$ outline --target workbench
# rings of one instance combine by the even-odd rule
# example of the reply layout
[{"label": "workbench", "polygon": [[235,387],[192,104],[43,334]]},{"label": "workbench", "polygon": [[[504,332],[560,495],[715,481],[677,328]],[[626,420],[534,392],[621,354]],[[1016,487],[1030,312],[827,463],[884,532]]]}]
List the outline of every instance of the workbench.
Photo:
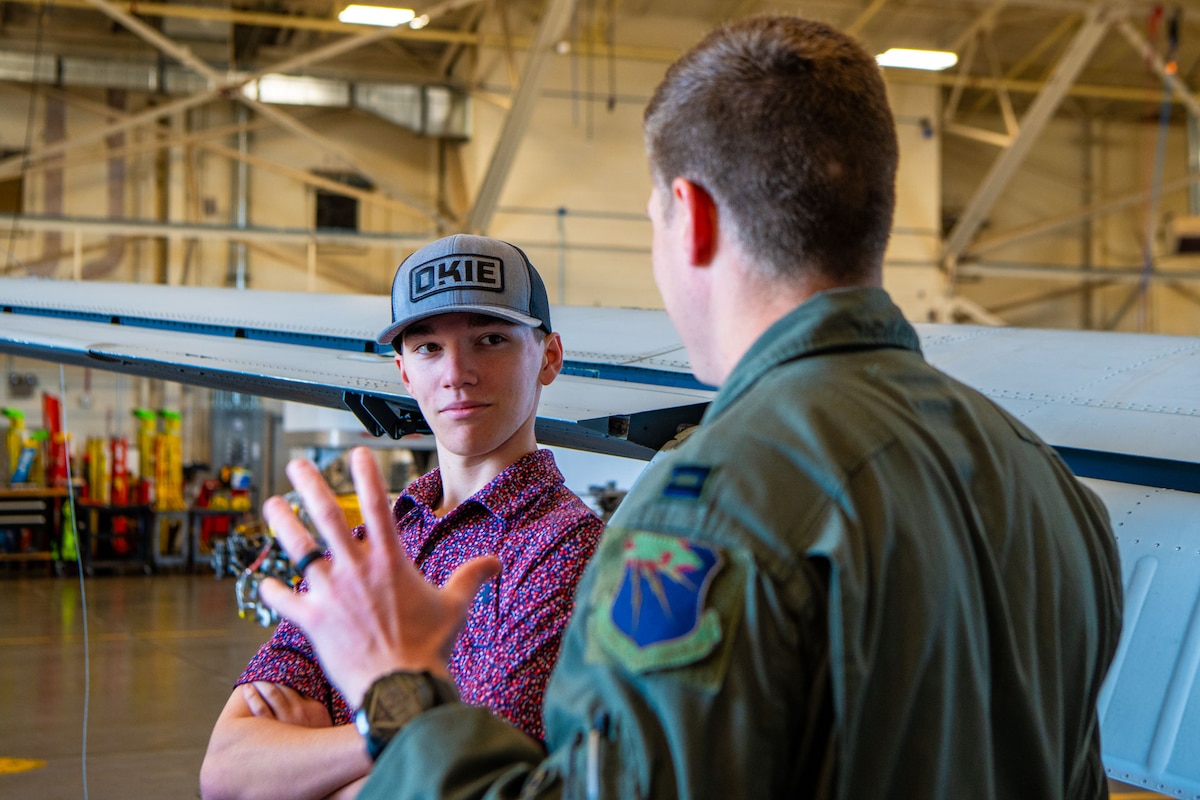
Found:
[{"label": "workbench", "polygon": [[62,504],[68,494],[66,488],[52,488],[33,487],[29,488],[0,488],[0,562],[44,561],[53,562],[59,558],[61,539],[62,517]]}]

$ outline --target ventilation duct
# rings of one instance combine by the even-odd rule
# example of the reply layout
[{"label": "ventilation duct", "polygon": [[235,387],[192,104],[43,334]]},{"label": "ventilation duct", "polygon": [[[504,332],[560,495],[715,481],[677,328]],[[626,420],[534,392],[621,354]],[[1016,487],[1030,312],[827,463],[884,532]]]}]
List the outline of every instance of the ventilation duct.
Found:
[{"label": "ventilation duct", "polygon": [[[336,108],[358,108],[421,135],[466,141],[470,134],[470,103],[468,95],[449,86],[384,83],[362,83],[304,76],[268,75],[244,88],[247,95],[267,104]],[[30,54],[0,53],[0,80],[43,83],[69,87],[88,87],[185,95],[205,91],[208,87],[206,79],[178,66],[163,67],[154,63],[68,57],[35,57]]]},{"label": "ventilation duct", "polygon": [[1166,221],[1165,232],[1165,241],[1167,253],[1171,255],[1183,255],[1200,254],[1200,216],[1184,215],[1178,215],[1170,218]]}]

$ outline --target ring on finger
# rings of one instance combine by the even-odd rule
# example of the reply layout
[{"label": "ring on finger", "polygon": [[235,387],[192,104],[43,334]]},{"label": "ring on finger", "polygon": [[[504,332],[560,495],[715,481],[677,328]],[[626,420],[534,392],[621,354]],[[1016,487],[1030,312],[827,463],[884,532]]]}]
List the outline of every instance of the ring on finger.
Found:
[{"label": "ring on finger", "polygon": [[308,567],[314,562],[324,557],[325,550],[318,548],[314,548],[302,556],[294,565],[295,571],[303,578]]}]

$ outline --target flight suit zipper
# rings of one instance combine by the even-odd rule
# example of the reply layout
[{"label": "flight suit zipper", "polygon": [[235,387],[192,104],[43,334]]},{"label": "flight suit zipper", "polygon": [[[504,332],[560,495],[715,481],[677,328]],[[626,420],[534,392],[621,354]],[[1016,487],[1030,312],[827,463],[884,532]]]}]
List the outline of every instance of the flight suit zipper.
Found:
[{"label": "flight suit zipper", "polygon": [[609,716],[607,712],[599,711],[594,717],[592,726],[587,735],[586,750],[585,791],[586,800],[599,800],[600,796],[601,766],[601,746],[602,740],[607,738],[609,727]]}]

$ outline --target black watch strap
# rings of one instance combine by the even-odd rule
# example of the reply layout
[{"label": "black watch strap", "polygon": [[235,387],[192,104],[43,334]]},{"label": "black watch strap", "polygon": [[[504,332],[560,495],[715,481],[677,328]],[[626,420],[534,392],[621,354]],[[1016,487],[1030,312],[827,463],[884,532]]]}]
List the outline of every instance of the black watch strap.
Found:
[{"label": "black watch strap", "polygon": [[355,716],[355,724],[364,738],[368,753],[374,761],[396,734],[409,722],[421,713],[433,707],[458,700],[457,692],[452,684],[427,672],[396,671],[378,678],[368,690]]}]

